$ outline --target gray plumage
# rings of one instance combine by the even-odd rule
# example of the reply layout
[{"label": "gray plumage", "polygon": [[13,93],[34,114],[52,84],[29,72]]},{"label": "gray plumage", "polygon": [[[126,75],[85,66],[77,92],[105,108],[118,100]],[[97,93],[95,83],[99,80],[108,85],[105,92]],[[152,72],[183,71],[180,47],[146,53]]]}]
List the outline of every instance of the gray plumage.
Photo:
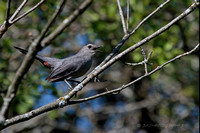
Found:
[{"label": "gray plumage", "polygon": [[[41,62],[44,66],[52,70],[52,71],[48,77],[45,79],[48,80],[50,82],[56,82],[65,80],[69,80],[73,78],[77,78],[82,76],[83,75],[90,69],[92,62],[92,58],[95,53],[96,53],[97,49],[101,47],[102,46],[92,44],[88,44],[84,46],[83,46],[78,53],[74,55],[63,59],[59,59],[47,57],[39,56],[41,55],[36,55],[36,57],[35,58]],[[24,54],[26,54],[28,51],[18,47],[14,47]]]}]

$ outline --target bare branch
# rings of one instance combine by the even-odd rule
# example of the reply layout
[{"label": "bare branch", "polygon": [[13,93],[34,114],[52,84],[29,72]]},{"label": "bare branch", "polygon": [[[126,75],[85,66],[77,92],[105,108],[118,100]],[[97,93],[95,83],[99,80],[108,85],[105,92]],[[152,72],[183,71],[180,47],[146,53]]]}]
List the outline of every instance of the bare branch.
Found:
[{"label": "bare branch", "polygon": [[152,51],[148,54],[148,58],[147,56],[146,60],[144,60],[138,63],[131,63],[125,62],[122,60],[121,60],[124,64],[132,66],[136,66],[146,64],[144,63],[151,65],[153,64],[149,63],[148,62],[151,56],[152,52]]},{"label": "bare branch", "polygon": [[147,60],[147,62],[150,58],[153,52],[152,50],[148,55]]},{"label": "bare branch", "polygon": [[123,63],[127,65],[134,66],[142,65],[146,62],[144,61],[143,61],[136,63],[130,63],[122,61]]},{"label": "bare branch", "polygon": [[[15,17],[20,12],[21,9],[16,14],[11,20],[9,20],[11,24],[12,24],[18,21],[19,20],[24,17],[36,9],[38,7],[45,2],[45,0],[42,0],[36,4],[35,6],[30,9],[29,10],[15,19],[14,19]],[[24,4],[24,5],[23,4],[21,8],[23,8],[23,6],[26,5]],[[25,1],[23,3],[25,3]],[[14,19],[14,20],[13,19]]]},{"label": "bare branch", "polygon": [[13,14],[9,20],[10,21],[12,21],[19,13],[28,1],[29,0],[24,0],[21,4]]},{"label": "bare branch", "polygon": [[127,29],[126,28],[125,21],[123,13],[120,2],[120,0],[117,0],[118,7],[119,9],[119,13],[121,17],[121,20],[123,29],[125,36],[127,33]]},{"label": "bare branch", "polygon": [[146,56],[146,55],[143,48],[142,47],[141,45],[140,48],[144,59],[144,63],[145,73],[146,75],[148,73],[147,66],[147,61],[148,63]]},{"label": "bare branch", "polygon": [[166,4],[170,2],[170,0],[168,0],[166,1],[157,8],[151,13],[146,17],[134,28],[130,34],[132,35],[133,34],[140,28],[138,27],[142,27],[140,26],[151,17],[157,12],[163,8]]},{"label": "bare branch", "polygon": [[[11,17],[12,18],[8,19],[8,15],[10,11],[10,8],[7,9],[6,20],[6,22],[5,20],[2,26],[1,24],[0,31],[0,38],[1,38],[10,26],[19,20],[27,15],[34,10],[44,2],[46,0],[42,0],[36,5],[28,11],[20,16],[14,20],[13,20],[18,14],[22,9],[24,6],[28,1],[29,0],[24,0],[22,3]],[[8,7],[10,7],[10,2],[8,2]]]},{"label": "bare branch", "polygon": [[127,32],[129,32],[129,24],[130,12],[130,0],[127,0]]},{"label": "bare branch", "polygon": [[10,16],[10,8],[11,0],[8,0],[7,5],[6,18],[6,19],[7,24]]}]

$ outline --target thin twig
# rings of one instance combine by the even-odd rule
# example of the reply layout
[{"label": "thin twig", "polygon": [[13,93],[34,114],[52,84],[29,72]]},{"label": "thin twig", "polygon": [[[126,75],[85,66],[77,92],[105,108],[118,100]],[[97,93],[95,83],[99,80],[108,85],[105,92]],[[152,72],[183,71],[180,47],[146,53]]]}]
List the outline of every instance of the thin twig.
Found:
[{"label": "thin twig", "polygon": [[132,35],[133,34],[140,28],[138,27],[142,27],[140,26],[151,17],[157,12],[163,8],[166,4],[170,2],[170,0],[168,0],[166,1],[158,7],[151,13],[146,17],[134,28],[130,34]]},{"label": "thin twig", "polygon": [[136,63],[131,63],[122,61],[123,63],[130,66],[135,66],[142,65],[146,62],[144,61],[143,61]]},{"label": "thin twig", "polygon": [[127,30],[129,33],[129,25],[130,13],[129,15],[130,11],[130,0],[127,0]]},{"label": "thin twig", "polygon": [[152,50],[148,55],[147,60],[147,62],[150,58],[153,52]]},{"label": "thin twig", "polygon": [[10,23],[19,13],[28,1],[29,0],[24,0],[21,4],[13,14],[9,20]]},{"label": "thin twig", "polygon": [[119,13],[121,17],[121,20],[123,29],[125,36],[127,33],[127,29],[126,28],[125,21],[123,13],[120,2],[120,0],[117,0],[118,7],[119,9]]},{"label": "thin twig", "polygon": [[149,73],[148,72],[147,67],[147,63],[148,61],[146,57],[146,55],[143,48],[142,47],[141,45],[140,47],[144,60],[144,62],[145,74]]},{"label": "thin twig", "polygon": [[[10,23],[13,24],[19,20],[27,15],[33,11],[38,7],[46,1],[44,0],[42,0],[39,2],[33,7],[26,12],[15,19],[13,18],[15,20],[10,20]],[[17,15],[19,13],[18,11]]]},{"label": "thin twig", "polygon": [[121,61],[125,64],[127,65],[134,66],[142,65],[146,63],[146,64],[151,65],[153,64],[149,63],[148,62],[151,56],[152,52],[152,50],[148,55],[147,59],[142,61],[138,63],[129,63],[122,60],[119,61]]},{"label": "thin twig", "polygon": [[11,0],[8,0],[7,5],[6,18],[6,22],[9,23],[8,21],[9,21],[10,14],[10,10]]},{"label": "thin twig", "polygon": [[[13,19],[17,16],[24,6],[28,1],[29,0],[24,0],[22,3],[14,13],[9,20],[7,15],[10,13],[8,13],[10,9],[8,10],[7,11],[6,19],[3,24],[3,25],[0,26],[0,38],[2,38],[2,37],[9,27],[16,22],[27,15],[28,14],[34,10],[41,4],[46,0],[42,0],[36,5],[28,11],[20,16],[14,20]],[[8,6],[10,6],[9,4],[8,2]]]}]

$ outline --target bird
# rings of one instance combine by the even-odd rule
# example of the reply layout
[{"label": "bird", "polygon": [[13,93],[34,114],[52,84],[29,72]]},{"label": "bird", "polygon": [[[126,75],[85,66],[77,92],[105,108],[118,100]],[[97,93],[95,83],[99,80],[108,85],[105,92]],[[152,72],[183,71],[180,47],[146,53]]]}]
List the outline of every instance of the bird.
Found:
[{"label": "bird", "polygon": [[[49,69],[51,69],[51,71],[50,75],[45,79],[49,82],[54,82],[65,81],[69,86],[72,90],[72,86],[67,82],[70,81],[72,79],[80,77],[84,75],[90,68],[92,64],[93,57],[100,47],[103,47],[100,45],[90,44],[86,44],[88,45],[85,45],[74,55],[61,59],[54,58],[41,56],[42,55],[36,55],[35,58],[36,60],[40,61],[43,65]],[[22,53],[26,55],[28,51],[22,48],[15,46],[14,47]]]}]

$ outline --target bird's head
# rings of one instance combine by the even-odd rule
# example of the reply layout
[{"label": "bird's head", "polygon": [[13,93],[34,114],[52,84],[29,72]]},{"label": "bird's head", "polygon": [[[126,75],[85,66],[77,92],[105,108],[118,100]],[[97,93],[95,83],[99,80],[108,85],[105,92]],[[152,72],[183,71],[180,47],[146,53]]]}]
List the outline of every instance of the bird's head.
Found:
[{"label": "bird's head", "polygon": [[103,46],[100,45],[88,44],[84,46],[83,46],[79,52],[82,53],[86,53],[94,55],[98,50],[97,49]]}]

